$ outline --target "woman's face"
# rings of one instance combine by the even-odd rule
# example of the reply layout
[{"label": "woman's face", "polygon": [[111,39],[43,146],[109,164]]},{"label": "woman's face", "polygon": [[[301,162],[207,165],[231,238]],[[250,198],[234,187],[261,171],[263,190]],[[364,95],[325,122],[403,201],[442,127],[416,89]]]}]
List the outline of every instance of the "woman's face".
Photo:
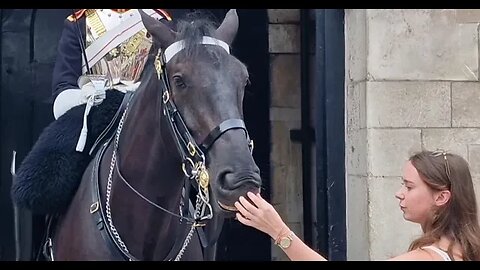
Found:
[{"label": "woman's face", "polygon": [[409,160],[405,165],[403,171],[402,187],[396,192],[395,196],[399,201],[400,208],[403,212],[403,216],[405,220],[421,224],[423,228],[428,219],[432,216],[435,205],[435,193],[420,177],[416,169]]}]

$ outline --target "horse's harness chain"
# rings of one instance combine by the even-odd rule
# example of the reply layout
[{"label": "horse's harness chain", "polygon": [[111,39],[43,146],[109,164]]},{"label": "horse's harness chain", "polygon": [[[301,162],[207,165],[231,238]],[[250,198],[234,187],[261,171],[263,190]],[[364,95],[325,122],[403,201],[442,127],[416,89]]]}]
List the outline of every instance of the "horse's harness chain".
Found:
[{"label": "horse's harness chain", "polygon": [[128,103],[120,120],[117,130],[114,144],[114,148],[112,153],[112,157],[110,165],[110,169],[108,178],[107,182],[106,193],[106,214],[109,225],[112,233],[115,237],[120,246],[124,249],[125,252],[129,253],[128,249],[125,244],[122,240],[118,232],[113,223],[111,212],[110,203],[111,193],[113,170],[116,164],[116,153],[118,148],[119,138],[121,132],[128,108],[129,104]]},{"label": "horse's harness chain", "polygon": [[[189,244],[195,230],[196,223],[193,223],[182,246],[182,247],[177,255],[174,260],[175,261],[179,261],[183,255],[184,252]],[[201,206],[201,199],[199,195],[197,195],[195,217],[195,219],[197,215]]]},{"label": "horse's harness chain", "polygon": [[[107,180],[106,193],[106,214],[109,227],[117,242],[126,253],[130,253],[126,245],[121,238],[116,228],[113,223],[110,204],[111,191],[113,180],[113,171],[117,163],[117,154],[119,139],[128,110],[129,103],[128,102],[125,110],[119,122],[115,138],[114,145],[108,178]],[[197,196],[195,211],[194,216],[194,220],[211,219],[213,212],[209,200],[208,188],[204,188],[200,187]],[[191,240],[196,226],[201,226],[196,222],[192,222],[191,227],[178,254],[177,254],[174,261],[179,261]],[[204,169],[204,159],[203,162],[198,162],[192,170],[190,175],[184,171],[185,175],[189,178],[194,179],[199,183],[201,174]],[[143,198],[149,203],[160,209],[170,213],[170,212],[159,206],[153,203],[149,200],[141,196]],[[135,192],[140,195],[132,186],[128,185]]]}]

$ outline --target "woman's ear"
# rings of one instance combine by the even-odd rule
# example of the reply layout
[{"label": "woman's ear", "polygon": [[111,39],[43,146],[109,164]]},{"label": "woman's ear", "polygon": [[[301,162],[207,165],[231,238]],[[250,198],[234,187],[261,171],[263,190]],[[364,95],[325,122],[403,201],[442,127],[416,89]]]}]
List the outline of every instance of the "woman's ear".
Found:
[{"label": "woman's ear", "polygon": [[448,190],[444,190],[437,192],[437,194],[435,196],[435,205],[439,207],[442,206],[443,206],[447,203],[448,203],[451,197],[451,192]]}]

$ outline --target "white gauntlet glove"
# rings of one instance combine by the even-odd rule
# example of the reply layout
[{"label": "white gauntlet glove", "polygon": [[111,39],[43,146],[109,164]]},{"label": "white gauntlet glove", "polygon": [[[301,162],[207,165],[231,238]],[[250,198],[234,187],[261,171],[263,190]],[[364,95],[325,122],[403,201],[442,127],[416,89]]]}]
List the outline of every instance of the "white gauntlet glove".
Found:
[{"label": "white gauntlet glove", "polygon": [[53,111],[55,119],[57,119],[62,115],[73,107],[87,103],[91,99],[92,105],[95,106],[101,104],[106,95],[105,91],[107,87],[100,85],[96,84],[85,76],[81,76],[78,81],[78,85],[79,85],[81,89],[68,89],[61,92],[57,97],[54,102],[53,107]]},{"label": "white gauntlet glove", "polygon": [[79,105],[86,104],[83,121],[83,125],[78,142],[77,141],[76,151],[82,152],[84,148],[88,131],[87,124],[88,115],[92,106],[100,105],[106,97],[106,80],[100,78],[96,78],[92,76],[85,75],[78,78],[78,84],[81,89],[71,89],[65,90],[58,95],[54,102],[53,109],[55,119],[57,119],[67,111],[72,108]]}]

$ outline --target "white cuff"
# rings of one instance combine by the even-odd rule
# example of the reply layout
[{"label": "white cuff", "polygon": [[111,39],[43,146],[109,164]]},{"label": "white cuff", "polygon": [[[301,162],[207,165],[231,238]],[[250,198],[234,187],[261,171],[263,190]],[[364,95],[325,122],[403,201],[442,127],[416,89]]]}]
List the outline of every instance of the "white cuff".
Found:
[{"label": "white cuff", "polygon": [[81,89],[68,89],[61,92],[57,97],[54,102],[53,107],[53,111],[55,119],[57,119],[66,112],[72,108],[76,106],[84,104],[93,96],[93,106],[100,104],[106,96],[105,89],[96,89],[92,81],[83,85]]},{"label": "white cuff", "polygon": [[57,119],[66,112],[70,109],[76,106],[80,105],[83,98],[83,96],[80,89],[68,89],[63,91],[57,96],[57,97],[54,102],[53,107],[53,112],[55,119]]}]

